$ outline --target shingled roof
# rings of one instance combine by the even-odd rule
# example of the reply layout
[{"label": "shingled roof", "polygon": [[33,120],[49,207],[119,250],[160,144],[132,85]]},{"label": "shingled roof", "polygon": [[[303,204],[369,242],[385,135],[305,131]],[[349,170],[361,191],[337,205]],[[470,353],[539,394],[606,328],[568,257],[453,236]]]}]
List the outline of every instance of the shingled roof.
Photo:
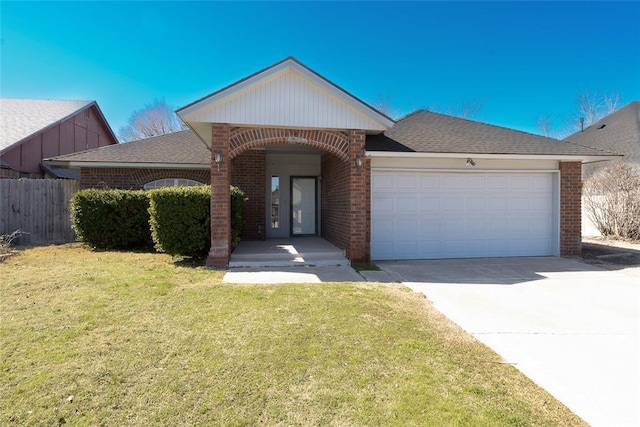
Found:
[{"label": "shingled roof", "polygon": [[609,156],[614,154],[601,149],[591,148],[565,141],[561,141],[520,131],[482,123],[423,110],[419,110],[398,121],[393,127],[381,134],[367,137],[366,146],[367,151],[434,153],[452,153],[502,155],[525,155],[590,157]]},{"label": "shingled roof", "polygon": [[71,100],[31,99],[10,98],[0,98],[0,152],[48,128],[80,111],[95,105],[95,101]]},{"label": "shingled roof", "polygon": [[177,132],[126,143],[102,147],[95,149],[60,156],[44,160],[49,164],[58,166],[81,167],[102,166],[135,167],[139,166],[146,167],[167,167],[210,168],[211,156],[210,151],[200,139],[190,130],[185,130]]},{"label": "shingled roof", "polygon": [[[633,101],[624,107],[608,115],[585,129],[567,137],[566,140],[586,146],[618,153],[624,155],[624,160],[640,165],[640,101]],[[590,168],[587,172],[591,172],[594,170]]]}]

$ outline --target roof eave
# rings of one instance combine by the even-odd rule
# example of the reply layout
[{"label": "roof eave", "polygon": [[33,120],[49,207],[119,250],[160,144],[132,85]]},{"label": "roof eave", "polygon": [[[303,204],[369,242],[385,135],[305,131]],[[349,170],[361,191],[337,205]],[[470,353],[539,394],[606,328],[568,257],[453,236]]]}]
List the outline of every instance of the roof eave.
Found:
[{"label": "roof eave", "polygon": [[365,155],[368,157],[387,158],[472,158],[489,159],[512,160],[545,160],[568,161],[580,161],[583,163],[588,163],[618,159],[622,155],[570,155],[566,154],[550,155],[522,154],[497,154],[475,153],[455,153],[433,152],[402,152],[380,151],[366,151]]},{"label": "roof eave", "polygon": [[208,163],[175,163],[153,162],[117,162],[95,161],[59,160],[44,159],[43,161],[50,165],[55,166],[74,168],[131,168],[154,169],[191,169],[206,170],[212,166]]}]

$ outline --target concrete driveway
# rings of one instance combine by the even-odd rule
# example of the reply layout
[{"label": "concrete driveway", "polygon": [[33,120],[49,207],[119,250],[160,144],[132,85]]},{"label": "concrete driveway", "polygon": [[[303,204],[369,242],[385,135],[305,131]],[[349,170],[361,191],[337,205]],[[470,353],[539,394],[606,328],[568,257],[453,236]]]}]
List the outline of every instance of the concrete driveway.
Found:
[{"label": "concrete driveway", "polygon": [[415,291],[424,293],[437,309],[480,341],[487,345],[593,426],[640,426],[640,281],[637,275],[605,270],[572,259],[545,257],[527,258],[375,262],[385,271]]}]

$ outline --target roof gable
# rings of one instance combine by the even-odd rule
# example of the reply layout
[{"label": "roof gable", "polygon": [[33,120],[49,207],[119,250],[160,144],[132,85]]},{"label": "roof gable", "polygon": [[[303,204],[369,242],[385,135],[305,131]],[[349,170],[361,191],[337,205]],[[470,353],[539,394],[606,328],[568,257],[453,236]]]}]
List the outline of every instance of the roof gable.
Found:
[{"label": "roof gable", "polygon": [[95,101],[65,100],[33,99],[0,98],[0,152],[27,139],[33,135],[43,131],[56,124],[91,106],[96,105]]},{"label": "roof gable", "polygon": [[178,115],[195,129],[199,129],[197,123],[226,123],[239,126],[256,126],[343,129],[363,129],[375,132],[383,131],[393,125],[393,120],[373,108],[316,73],[293,58],[288,58],[280,62],[178,110]]}]

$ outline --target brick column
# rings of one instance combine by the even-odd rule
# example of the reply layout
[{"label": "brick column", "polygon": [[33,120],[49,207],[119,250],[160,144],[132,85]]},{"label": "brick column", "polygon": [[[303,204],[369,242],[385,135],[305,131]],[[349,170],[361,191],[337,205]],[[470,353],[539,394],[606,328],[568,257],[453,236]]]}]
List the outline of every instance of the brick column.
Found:
[{"label": "brick column", "polygon": [[[228,265],[230,257],[231,230],[230,221],[230,172],[229,143],[230,129],[229,125],[213,123],[212,127],[211,162],[211,246],[206,263],[208,267],[217,268],[223,268]],[[219,165],[214,161],[216,152],[221,153],[222,161]]]},{"label": "brick column", "polygon": [[[364,262],[368,261],[369,245],[369,191],[368,186],[369,162],[364,159],[365,134],[365,130],[349,130],[349,137],[349,207],[348,211],[349,229],[348,247],[346,248],[347,256],[351,262]],[[356,164],[357,156],[362,156],[363,165],[359,168]]]},{"label": "brick column", "polygon": [[581,199],[582,185],[581,162],[560,162],[559,166],[560,172],[560,256],[570,256],[581,255],[582,246],[581,245]]}]

